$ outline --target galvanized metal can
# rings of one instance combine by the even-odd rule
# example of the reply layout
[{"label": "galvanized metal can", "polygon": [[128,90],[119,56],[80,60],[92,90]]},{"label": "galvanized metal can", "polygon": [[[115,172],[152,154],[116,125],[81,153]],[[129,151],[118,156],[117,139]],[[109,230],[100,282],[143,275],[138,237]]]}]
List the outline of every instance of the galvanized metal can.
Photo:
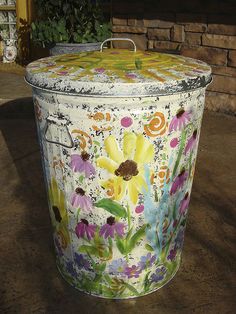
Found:
[{"label": "galvanized metal can", "polygon": [[203,62],[180,56],[148,52],[108,49],[104,49],[102,44],[101,51],[82,53],[45,58],[29,64],[27,68],[26,81],[33,86],[33,97],[45,176],[56,252],[57,265],[62,275],[71,285],[80,290],[96,296],[119,299],[136,297],[155,291],[172,279],[179,267],[189,204],[204,105],[205,89],[211,79],[211,68]]}]

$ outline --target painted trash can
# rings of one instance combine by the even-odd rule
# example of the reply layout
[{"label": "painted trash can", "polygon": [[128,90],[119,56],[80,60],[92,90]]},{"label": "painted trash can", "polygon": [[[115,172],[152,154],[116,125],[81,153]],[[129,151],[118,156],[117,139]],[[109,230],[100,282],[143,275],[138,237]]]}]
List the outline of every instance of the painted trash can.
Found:
[{"label": "painted trash can", "polygon": [[58,268],[64,279],[77,289],[99,297],[120,299],[141,296],[157,290],[171,280],[179,268],[188,208],[189,204],[204,105],[205,90],[211,79],[211,68],[201,61],[174,55],[132,50],[106,49],[102,46],[101,51],[62,55],[41,59],[32,63],[27,66],[26,80],[32,87],[37,125],[48,196]]}]

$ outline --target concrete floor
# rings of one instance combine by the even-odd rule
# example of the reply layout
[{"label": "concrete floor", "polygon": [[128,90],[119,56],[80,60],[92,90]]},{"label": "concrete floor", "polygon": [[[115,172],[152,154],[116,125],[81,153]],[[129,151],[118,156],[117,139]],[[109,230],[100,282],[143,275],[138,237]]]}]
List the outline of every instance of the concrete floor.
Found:
[{"label": "concrete floor", "polygon": [[[2,97],[0,109],[0,210],[1,214],[0,219],[0,313],[36,313],[125,314],[148,313],[152,314],[197,313],[235,313],[236,302],[235,253],[235,223],[236,219],[235,208],[236,199],[235,190],[236,121],[234,117],[205,111],[196,172],[181,267],[173,281],[159,291],[138,299],[119,301],[100,299],[77,292],[63,280],[56,269],[53,248],[49,218],[40,161],[39,150],[33,116],[30,92],[24,85],[22,77],[8,75],[9,86],[1,81],[5,81],[0,74],[0,98]],[[3,98],[8,99],[18,98],[17,100],[7,101]]]}]

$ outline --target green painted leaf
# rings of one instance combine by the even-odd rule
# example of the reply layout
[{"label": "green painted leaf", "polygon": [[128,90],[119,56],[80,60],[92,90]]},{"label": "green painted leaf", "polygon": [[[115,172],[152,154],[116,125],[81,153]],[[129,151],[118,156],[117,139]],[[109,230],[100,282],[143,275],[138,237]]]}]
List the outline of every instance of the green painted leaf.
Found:
[{"label": "green painted leaf", "polygon": [[115,216],[122,217],[124,218],[127,217],[127,213],[125,208],[123,206],[116,202],[110,199],[106,198],[100,200],[94,204],[97,207],[102,208],[109,212],[110,213]]},{"label": "green painted leaf", "polygon": [[144,279],[144,291],[146,292],[149,288],[151,284],[150,280],[149,279],[149,274],[152,272],[149,271],[146,275]]},{"label": "green painted leaf", "polygon": [[84,176],[82,174],[79,178],[79,182],[82,183],[84,179]]},{"label": "green painted leaf", "polygon": [[125,254],[126,249],[125,248],[124,241],[121,239],[117,237],[116,239],[116,243],[117,247],[121,254]]},{"label": "green painted leaf", "polygon": [[96,264],[96,265],[95,269],[99,272],[103,272],[104,271],[106,267],[106,263],[102,263],[100,264]]},{"label": "green painted leaf", "polygon": [[135,296],[139,296],[139,292],[132,286],[127,283],[125,283],[126,288],[128,288]]},{"label": "green painted leaf", "polygon": [[79,247],[79,250],[81,253],[85,253],[89,254],[98,256],[96,255],[98,255],[97,249],[95,247],[87,245],[83,245]]},{"label": "green painted leaf", "polygon": [[151,252],[155,251],[154,250],[152,246],[148,244],[145,244],[146,251],[147,250]]},{"label": "green painted leaf", "polygon": [[110,286],[112,283],[112,281],[108,274],[104,274],[104,278],[107,282]]},{"label": "green painted leaf", "polygon": [[126,253],[129,253],[135,246],[138,241],[145,235],[145,231],[147,226],[146,224],[142,226],[131,238],[128,243],[127,248],[128,252],[126,250]]},{"label": "green painted leaf", "polygon": [[142,69],[142,60],[138,58],[136,58],[135,61],[136,70],[137,69],[139,70]]}]

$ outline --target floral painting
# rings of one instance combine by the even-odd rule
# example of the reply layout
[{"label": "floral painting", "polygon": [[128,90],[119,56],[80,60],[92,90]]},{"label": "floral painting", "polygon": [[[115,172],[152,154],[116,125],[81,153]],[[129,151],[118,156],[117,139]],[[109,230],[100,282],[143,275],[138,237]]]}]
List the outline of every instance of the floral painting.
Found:
[{"label": "floral painting", "polygon": [[[75,288],[93,295],[109,298],[128,298],[141,296],[157,290],[171,280],[179,268],[186,224],[186,216],[188,211],[204,102],[204,90],[196,90],[189,93],[159,97],[131,98],[127,100],[110,98],[102,99],[57,95],[52,98],[49,92],[37,91],[34,96],[36,115],[46,178],[51,218],[53,227],[57,264],[62,276]],[[45,128],[48,116],[57,117],[51,130],[49,125]],[[46,128],[53,140],[49,142],[42,134]],[[70,147],[64,144],[67,140],[73,143]],[[55,130],[58,122],[58,131]]]}]

